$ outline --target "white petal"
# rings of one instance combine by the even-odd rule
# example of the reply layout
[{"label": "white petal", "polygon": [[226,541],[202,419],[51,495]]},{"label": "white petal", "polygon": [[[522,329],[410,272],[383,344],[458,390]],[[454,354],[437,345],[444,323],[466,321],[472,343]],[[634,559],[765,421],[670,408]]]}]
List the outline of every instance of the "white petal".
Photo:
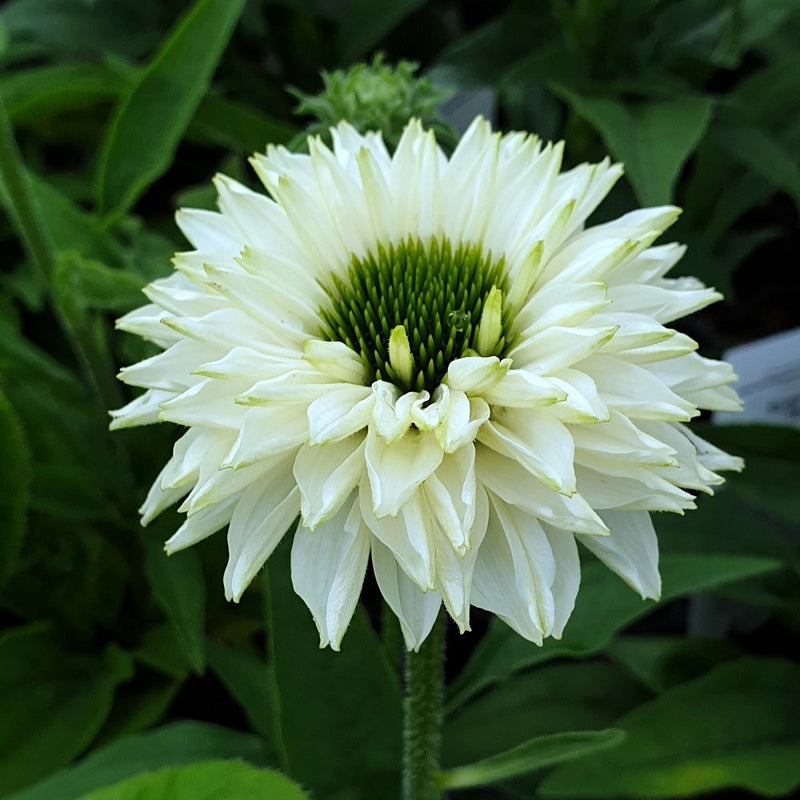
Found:
[{"label": "white petal", "polygon": [[712,470],[724,470],[741,471],[744,467],[743,459],[728,454],[700,437],[687,427],[679,424],[677,427],[689,440],[696,448],[698,461],[706,468]]},{"label": "white petal", "polygon": [[472,603],[499,616],[522,636],[538,644],[552,632],[555,622],[555,604],[551,588],[555,578],[556,564],[549,541],[537,520],[496,497],[490,496],[490,507],[487,531],[474,569],[472,593]]},{"label": "white petal", "polygon": [[241,495],[237,493],[226,499],[187,518],[180,527],[165,543],[165,550],[169,555],[199,542],[228,525]]},{"label": "white petal", "polygon": [[484,393],[484,399],[492,405],[522,408],[533,408],[552,405],[567,398],[567,393],[555,386],[552,382],[526,370],[512,368],[498,384]]},{"label": "white petal", "polygon": [[441,464],[443,453],[433,434],[411,429],[401,438],[390,444],[386,442],[370,428],[367,438],[365,455],[367,472],[372,493],[372,506],[376,516],[395,515],[416,491],[419,486]]},{"label": "white petal", "polygon": [[549,375],[569,367],[598,350],[611,339],[616,331],[616,327],[577,327],[573,328],[553,326],[519,342],[509,352],[515,366],[526,368],[539,375]]},{"label": "white petal", "polygon": [[123,407],[109,412],[112,419],[109,428],[114,430],[154,423],[160,420],[162,403],[175,395],[171,392],[158,390],[148,390]]},{"label": "white petal", "polygon": [[477,484],[475,474],[475,446],[469,443],[454,453],[445,456],[437,470],[423,484],[425,497],[434,518],[455,550],[462,556],[473,545],[470,538],[470,532],[474,523]]},{"label": "white petal", "polygon": [[226,598],[238,602],[244,591],[264,564],[299,513],[299,491],[283,470],[273,472],[269,479],[251,486],[245,491],[237,504],[231,519],[228,532],[229,559],[223,578]]},{"label": "white petal", "polygon": [[660,379],[645,368],[628,363],[616,358],[595,355],[581,364],[581,370],[587,373],[595,382],[605,403],[633,419],[642,419],[672,421],[686,421],[699,413],[694,405],[670,390]]},{"label": "white petal", "polygon": [[375,400],[372,388],[345,384],[320,396],[309,405],[307,412],[309,443],[314,445],[346,438],[367,426],[372,418]]},{"label": "white petal", "polygon": [[365,468],[364,451],[366,438],[362,435],[317,446],[302,445],[294,462],[293,472],[301,495],[301,511],[303,526],[312,531],[335,514],[362,478]]},{"label": "white petal", "polygon": [[595,510],[620,509],[635,511],[645,510],[681,512],[685,509],[695,508],[694,496],[661,477],[654,472],[647,475],[648,482],[644,483],[636,477],[631,477],[617,474],[611,475],[577,464],[575,469],[577,480],[578,490],[584,498]]},{"label": "white petal", "polygon": [[257,407],[248,409],[241,422],[238,437],[220,466],[223,468],[231,468],[238,470],[296,449],[308,439],[308,428],[305,410],[302,406],[280,405],[281,406],[263,408]]},{"label": "white petal", "polygon": [[350,384],[364,384],[366,376],[366,372],[363,364],[358,354],[342,342],[334,342],[317,339],[310,339],[305,343],[303,356],[308,363],[321,372],[340,381]]},{"label": "white petal", "polygon": [[341,640],[353,615],[362,587],[370,551],[370,534],[360,517],[357,498],[351,503],[345,504],[333,518],[321,525],[312,533],[302,526],[298,527],[294,537],[291,555],[292,586],[310,609],[320,635],[320,647],[331,646],[333,650],[339,650]]},{"label": "white petal", "polygon": [[449,364],[447,374],[447,383],[450,388],[470,394],[479,394],[490,389],[499,383],[504,377],[511,365],[511,361],[507,359],[501,360],[496,357],[485,357],[472,356],[456,359]]},{"label": "white petal", "polygon": [[475,510],[469,534],[470,549],[464,552],[454,548],[451,538],[445,535],[445,531],[440,526],[435,535],[436,569],[436,585],[448,612],[458,626],[462,633],[469,629],[469,615],[471,599],[471,591],[474,569],[486,531],[488,520],[488,499],[485,491],[480,487],[476,494]]},{"label": "white petal", "polygon": [[481,398],[470,398],[462,391],[451,391],[445,384],[439,388],[447,397],[447,407],[439,427],[435,432],[436,437],[445,452],[450,453],[474,441],[481,426],[489,419],[490,409],[486,401]]},{"label": "white petal", "polygon": [[600,282],[571,285],[567,292],[561,284],[546,284],[532,296],[514,320],[515,327],[527,337],[546,329],[553,325],[562,327],[582,324],[608,303],[605,284]]},{"label": "white petal", "polygon": [[406,645],[409,650],[417,651],[432,629],[441,605],[441,597],[437,591],[422,592],[400,567],[392,551],[377,539],[372,538],[372,563],[375,576],[381,592],[387,603],[398,618]]},{"label": "white petal", "polygon": [[417,494],[403,507],[402,513],[397,516],[386,516],[379,519],[375,516],[367,487],[362,483],[359,494],[361,512],[364,520],[376,538],[389,548],[397,562],[409,578],[424,592],[434,588],[435,578],[435,566],[432,521],[427,511],[423,508],[421,498]]},{"label": "white petal", "polygon": [[529,514],[562,529],[593,535],[606,535],[608,530],[591,506],[579,493],[569,497],[548,489],[537,480],[533,479],[524,467],[511,458],[507,458],[486,447],[480,446],[476,459],[478,481],[509,504],[518,506]]},{"label": "white petal", "polygon": [[556,565],[555,577],[551,587],[554,603],[554,618],[553,625],[550,635],[556,639],[560,639],[574,607],[580,584],[580,562],[575,538],[571,532],[556,529],[544,524],[542,526],[552,550]]},{"label": "white petal", "polygon": [[660,599],[661,581],[658,569],[658,543],[649,512],[623,511],[604,511],[602,517],[611,530],[609,537],[578,537],[583,544],[644,598]]},{"label": "white petal", "polygon": [[221,381],[210,379],[203,379],[182,393],[161,403],[160,419],[188,426],[217,427],[235,429],[239,428],[247,410],[234,403],[234,398],[245,386],[234,381]]},{"label": "white petal", "polygon": [[573,439],[567,428],[545,411],[535,410],[521,412],[511,408],[503,417],[503,423],[490,420],[482,426],[478,434],[478,441],[501,454],[516,460],[547,487],[563,494],[569,495],[575,492],[575,478],[573,469],[574,451]]},{"label": "white petal", "polygon": [[408,431],[412,424],[411,411],[414,404],[427,401],[429,397],[428,392],[407,392],[402,394],[396,386],[385,381],[375,381],[372,385],[372,391],[374,396],[373,413],[374,430],[384,439],[390,443],[400,438]]},{"label": "white petal", "polygon": [[223,214],[211,211],[198,209],[181,209],[175,215],[176,223],[183,233],[193,246],[200,250],[215,252],[238,252],[243,244],[240,234],[235,224]]},{"label": "white petal", "polygon": [[219,193],[219,205],[225,216],[236,225],[242,238],[242,247],[247,244],[268,252],[275,252],[298,263],[302,263],[305,255],[293,235],[285,210],[272,200],[225,176],[217,175],[215,181],[215,185]]}]

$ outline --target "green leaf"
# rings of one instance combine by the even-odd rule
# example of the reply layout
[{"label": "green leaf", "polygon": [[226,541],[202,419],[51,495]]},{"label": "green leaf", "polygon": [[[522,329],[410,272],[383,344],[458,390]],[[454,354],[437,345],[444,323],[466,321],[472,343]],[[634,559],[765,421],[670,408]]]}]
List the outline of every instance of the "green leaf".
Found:
[{"label": "green leaf", "polygon": [[722,149],[735,161],[745,166],[756,174],[764,178],[777,188],[787,192],[800,208],[800,169],[797,162],[796,154],[783,145],[780,140],[757,126],[726,119],[712,126],[709,132],[710,141]]},{"label": "green leaf", "polygon": [[122,261],[122,248],[102,226],[94,216],[83,211],[48,182],[32,173],[28,173],[30,183],[36,205],[56,249],[62,251],[75,250],[85,257],[116,265]]},{"label": "green leaf", "polygon": [[202,762],[185,766],[167,768],[154,773],[135,776],[115,785],[100,789],[83,796],[80,800],[219,800],[223,797],[227,800],[251,800],[256,797],[263,797],[272,800],[307,800],[308,796],[299,787],[277,772],[261,769],[232,760]]},{"label": "green leaf", "polygon": [[612,727],[620,716],[651,697],[651,693],[621,667],[609,661],[587,660],[582,662],[551,663],[525,672],[518,673],[494,685],[448,716],[444,727],[442,762],[446,767],[481,760],[500,750],[510,749],[529,739],[576,730],[594,730]]},{"label": "green leaf", "polygon": [[203,143],[209,143],[248,155],[254,152],[264,152],[268,143],[281,144],[289,142],[298,132],[297,127],[272,117],[246,105],[223,98],[217,95],[208,95],[203,99],[189,127],[188,136]]},{"label": "green leaf", "polygon": [[800,53],[793,51],[786,56],[769,62],[760,70],[744,75],[742,81],[727,95],[726,103],[736,109],[737,114],[751,122],[763,126],[781,128],[787,123],[787,110],[795,108],[795,101],[800,92]]},{"label": "green leaf", "polygon": [[0,586],[4,583],[11,571],[24,539],[27,522],[27,510],[31,475],[30,462],[30,453],[24,432],[14,409],[7,398],[0,389],[0,452],[2,456],[0,463],[0,519],[2,523],[0,530]]},{"label": "green leaf", "polygon": [[84,63],[39,67],[15,72],[0,77],[0,94],[4,99],[10,119],[17,124],[43,119],[48,121],[61,112],[82,109],[118,96],[124,85],[119,74],[104,65]]},{"label": "green leaf", "polygon": [[[472,88],[497,85],[518,62],[522,63],[529,58],[535,62],[537,78],[541,52],[546,53],[544,60],[548,62],[551,51],[550,44],[558,41],[558,33],[551,13],[543,14],[522,4],[514,4],[508,11],[475,30],[457,39],[444,50],[428,74],[437,85]],[[531,76],[529,67],[521,67],[521,80]]]},{"label": "green leaf", "polygon": [[656,515],[655,522],[664,546],[674,551],[699,550],[789,558],[795,545],[793,532],[800,523],[800,508],[795,487],[800,485],[800,431],[781,425],[693,425],[697,433],[728,452],[744,457],[746,466],[741,473],[728,474],[724,485],[713,498],[701,498],[696,511],[679,520],[670,515]]},{"label": "green leaf", "polygon": [[391,669],[362,609],[358,608],[344,638],[340,652],[319,648],[319,637],[309,611],[292,587],[289,560],[291,536],[287,535],[268,563],[270,606],[267,619],[270,651],[280,706],[280,729],[290,774],[320,797],[329,797],[346,786],[358,797],[393,797],[399,784],[401,741],[401,696],[396,676]]},{"label": "green leaf", "polygon": [[689,638],[662,636],[638,636],[619,637],[606,648],[606,654],[623,666],[636,678],[654,692],[662,692],[671,687],[699,676],[722,662],[735,658],[740,652],[730,643],[717,639]]},{"label": "green leaf", "polygon": [[27,789],[13,794],[3,800],[75,800],[96,789],[114,784],[135,775],[153,772],[165,767],[176,766],[214,759],[238,758],[253,764],[262,765],[266,764],[263,743],[254,736],[201,722],[177,722],[150,732],[124,738],[95,751],[74,766],[65,769]]},{"label": "green leaf", "polygon": [[176,641],[192,669],[200,675],[204,672],[206,663],[205,638],[205,619],[206,587],[200,559],[196,551],[186,550],[167,557],[159,543],[147,541],[145,553],[145,573],[157,602],[166,615],[176,637]]},{"label": "green leaf", "polygon": [[117,648],[110,647],[100,656],[75,655],[62,649],[57,643],[54,631],[45,625],[11,630],[0,638],[0,785],[6,793],[14,791],[65,765],[87,747],[103,724],[111,709],[115,687],[132,675],[131,659]]},{"label": "green leaf", "polygon": [[[656,605],[650,601],[643,601],[606,568],[597,562],[582,566],[581,585],[574,610],[561,640],[547,639],[541,648],[533,645],[499,621],[493,619],[488,632],[453,685],[450,706],[454,708],[481,689],[535,664],[559,657],[584,657],[597,652],[609,643],[616,632],[651,611]],[[666,554],[661,557],[662,602],[691,594],[716,588],[735,581],[765,574],[778,568],[781,563],[772,559],[702,554]]]},{"label": "green leaf", "polygon": [[123,313],[143,304],[144,297],[142,290],[145,282],[142,277],[124,270],[112,268],[99,261],[88,259],[71,252],[57,270],[54,282],[59,284],[57,291],[63,296],[69,296],[69,303],[81,311],[89,309],[118,313]]},{"label": "green leaf", "polygon": [[91,4],[82,0],[12,0],[4,8],[0,17],[14,37],[23,36],[45,44],[59,52],[90,53],[105,55],[110,51],[128,57],[140,56],[158,41],[159,32],[155,24],[159,7],[155,0],[139,0],[135,3],[120,3],[115,0],[92,0]]},{"label": "green leaf", "polygon": [[544,768],[575,760],[594,753],[616,747],[626,738],[624,732],[616,729],[598,731],[568,732],[534,738],[510,750],[468,765],[450,769],[441,774],[441,786],[446,789],[467,788],[490,785]]},{"label": "green leaf", "polygon": [[134,734],[151,727],[161,721],[181,687],[180,682],[143,672],[137,674],[132,681],[121,687],[116,696],[112,711],[92,745],[93,750],[112,741]]},{"label": "green leaf", "polygon": [[613,156],[623,162],[626,172],[640,202],[647,206],[671,203],[674,186],[682,167],[703,137],[711,117],[712,101],[705,97],[686,95],[672,99],[643,101],[638,103],[623,103],[616,99],[584,96],[557,84],[552,89],[596,129]]},{"label": "green leaf", "polygon": [[424,0],[395,0],[390,4],[376,3],[372,0],[347,0],[341,13],[341,23],[338,29],[337,43],[340,63],[348,64],[374,49],[381,41],[387,35],[409,15],[424,5]]},{"label": "green leaf", "polygon": [[266,740],[270,741],[274,735],[276,711],[273,707],[269,690],[270,673],[264,658],[260,659],[245,652],[209,639],[208,646],[208,656],[209,666],[232,695],[238,702],[254,730]]},{"label": "green leaf", "polygon": [[130,208],[146,188],[169,167],[178,144],[195,111],[208,89],[211,78],[244,6],[244,0],[199,0],[174,28],[151,63],[141,72],[120,105],[108,130],[100,158],[97,186],[98,204],[104,213],[118,215]]},{"label": "green leaf", "polygon": [[800,710],[800,666],[780,660],[745,658],[720,666],[700,678],[674,688],[621,718],[617,723],[629,736],[617,750],[557,769],[540,785],[541,796],[557,798],[675,798],[732,788],[745,789],[761,795],[776,796],[789,793],[800,784],[800,733],[796,724]]}]

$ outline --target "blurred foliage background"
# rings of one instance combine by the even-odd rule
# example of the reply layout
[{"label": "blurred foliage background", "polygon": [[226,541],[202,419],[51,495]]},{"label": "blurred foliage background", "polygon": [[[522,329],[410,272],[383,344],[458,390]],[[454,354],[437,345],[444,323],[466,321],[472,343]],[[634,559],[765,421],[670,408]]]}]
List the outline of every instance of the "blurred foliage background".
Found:
[{"label": "blurred foliage background", "polygon": [[[800,1],[791,0],[554,0],[484,3],[449,0],[10,0],[0,12],[0,503],[0,799],[156,798],[255,797],[274,778],[273,798],[302,796],[261,767],[278,767],[319,798],[394,798],[398,792],[400,695],[397,637],[380,637],[380,611],[370,585],[340,654],[317,650],[313,623],[289,584],[286,547],[275,553],[264,581],[250,589],[239,607],[223,602],[224,534],[167,560],[160,545],[180,522],[172,511],[142,530],[136,511],[176,438],[170,425],[109,434],[107,411],[130,399],[114,377],[117,368],[147,355],[146,344],[114,332],[113,318],[142,303],[141,286],[169,272],[172,252],[186,248],[171,218],[178,206],[215,207],[210,178],[219,170],[253,185],[246,156],[271,142],[297,145],[310,118],[292,114],[298,99],[287,88],[313,94],[323,88],[319,70],[336,70],[383,52],[387,63],[410,59],[442,90],[481,92],[499,127],[566,139],[568,164],[611,156],[626,163],[626,175],[596,215],[604,220],[637,206],[676,202],[685,212],[670,234],[690,247],[678,268],[726,292],[726,301],[682,323],[710,356],[727,346],[800,325],[800,50]],[[685,518],[659,516],[665,595],[660,605],[644,604],[612,574],[587,561],[578,606],[562,640],[537,648],[477,613],[473,633],[450,640],[450,697],[445,734],[445,766],[466,764],[529,741],[529,773],[464,797],[746,797],[790,794],[800,783],[800,667],[792,659],[800,630],[800,432],[772,426],[705,426],[702,435],[747,459],[748,469]]]}]

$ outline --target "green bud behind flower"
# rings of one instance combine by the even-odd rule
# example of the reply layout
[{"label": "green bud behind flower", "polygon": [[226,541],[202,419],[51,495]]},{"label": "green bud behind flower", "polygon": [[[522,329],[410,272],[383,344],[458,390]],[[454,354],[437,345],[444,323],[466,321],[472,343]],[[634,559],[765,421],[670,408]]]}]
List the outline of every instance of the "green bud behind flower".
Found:
[{"label": "green bud behind flower", "polygon": [[389,150],[394,150],[409,119],[418,117],[424,126],[434,131],[440,144],[454,146],[457,138],[451,128],[437,116],[437,106],[450,96],[450,91],[436,89],[428,77],[415,77],[419,64],[403,60],[394,66],[384,63],[384,55],[378,52],[371,64],[359,63],[348,69],[321,73],[325,88],[317,95],[307,94],[292,86],[287,90],[299,100],[295,113],[312,115],[317,118],[292,142],[291,149],[302,149],[308,136],[320,135],[330,145],[330,129],[344,119],[361,133],[369,131],[380,131]]}]

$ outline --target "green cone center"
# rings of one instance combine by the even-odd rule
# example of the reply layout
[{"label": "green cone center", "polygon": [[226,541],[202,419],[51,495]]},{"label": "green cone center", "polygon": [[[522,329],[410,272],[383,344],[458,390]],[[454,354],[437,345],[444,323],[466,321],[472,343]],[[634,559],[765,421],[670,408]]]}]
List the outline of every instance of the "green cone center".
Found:
[{"label": "green cone center", "polygon": [[[375,251],[362,258],[353,257],[344,276],[333,275],[325,287],[330,304],[320,310],[325,339],[343,342],[359,354],[372,380],[388,380],[404,391],[426,390],[432,394],[445,377],[450,362],[466,355],[500,355],[505,344],[505,336],[492,343],[491,352],[478,352],[479,328],[485,303],[494,286],[505,293],[506,287],[503,259],[492,261],[476,245],[462,244],[454,247],[446,240],[434,239],[424,242],[410,238],[404,242],[386,247],[378,246]],[[400,376],[390,361],[389,344],[391,333],[398,325],[404,328],[413,360],[410,376]]]}]

